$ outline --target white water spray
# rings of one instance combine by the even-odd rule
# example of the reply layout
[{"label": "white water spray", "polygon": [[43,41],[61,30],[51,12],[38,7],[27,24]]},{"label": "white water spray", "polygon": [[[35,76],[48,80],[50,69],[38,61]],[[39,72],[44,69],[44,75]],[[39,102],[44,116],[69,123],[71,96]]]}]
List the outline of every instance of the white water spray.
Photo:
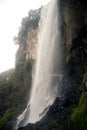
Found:
[{"label": "white water spray", "polygon": [[28,119],[26,120],[26,124],[30,122],[33,123],[41,119],[44,115],[46,111],[44,113],[43,111],[51,105],[52,105],[57,95],[57,87],[58,86],[54,85],[54,81],[52,77],[53,72],[54,74],[55,64],[55,58],[57,61],[58,47],[58,42],[60,42],[59,38],[58,25],[59,27],[58,20],[58,15],[57,0],[52,0],[49,6],[50,7],[44,7],[44,8],[41,13],[41,18],[39,28],[39,42],[38,40],[39,47],[38,56],[36,66],[36,70],[34,82],[32,90],[32,92],[30,100],[30,113]]},{"label": "white water spray", "polygon": [[28,105],[26,109],[23,113],[18,119],[21,121],[24,118],[23,124],[21,124],[25,126],[29,123],[34,123],[38,121],[45,115],[49,108],[53,103],[57,96],[61,96],[59,95],[58,84],[58,76],[57,71],[59,66],[60,68],[61,55],[60,42],[60,26],[59,13],[58,4],[58,0],[52,0],[48,6],[43,8],[41,13],[41,17],[39,25],[39,33],[38,40],[39,48],[38,55],[36,63],[35,75],[32,87],[32,90],[29,103],[27,103],[31,105],[28,108]]}]

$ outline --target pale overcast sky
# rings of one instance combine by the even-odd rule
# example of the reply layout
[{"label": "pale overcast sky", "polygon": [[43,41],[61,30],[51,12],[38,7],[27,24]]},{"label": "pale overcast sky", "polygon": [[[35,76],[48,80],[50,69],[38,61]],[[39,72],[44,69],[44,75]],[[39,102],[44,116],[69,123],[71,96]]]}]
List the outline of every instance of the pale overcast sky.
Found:
[{"label": "pale overcast sky", "polygon": [[13,42],[13,38],[18,32],[18,28],[21,24],[21,19],[26,16],[30,9],[34,9],[38,8],[42,5],[48,4],[47,3],[51,0],[0,0],[0,72],[4,71],[10,68],[13,68],[15,63],[15,55],[17,48],[16,44],[15,46]]}]

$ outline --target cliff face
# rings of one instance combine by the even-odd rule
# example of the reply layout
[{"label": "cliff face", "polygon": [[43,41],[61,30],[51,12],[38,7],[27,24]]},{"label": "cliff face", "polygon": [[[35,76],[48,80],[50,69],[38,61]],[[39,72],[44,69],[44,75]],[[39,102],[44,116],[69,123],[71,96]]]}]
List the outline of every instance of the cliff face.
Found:
[{"label": "cliff face", "polygon": [[16,66],[21,60],[25,61],[31,59],[36,59],[37,51],[38,34],[38,25],[40,17],[41,8],[36,10],[31,10],[29,13],[28,17],[25,17],[22,21],[20,29],[18,35],[15,39],[16,43],[19,44],[19,49],[16,55]]},{"label": "cliff face", "polygon": [[62,16],[63,25],[65,29],[66,43],[67,47],[70,47],[72,44],[72,40],[76,37],[77,37],[79,30],[85,23],[85,16],[87,11],[86,7],[86,3],[81,0],[71,0],[73,1],[69,0],[62,0],[60,3],[61,6]]},{"label": "cliff face", "polygon": [[[23,128],[19,128],[19,130],[26,130],[30,129],[34,130],[38,129],[39,130],[64,130],[74,130],[72,129],[79,130],[86,130],[87,128],[86,122],[87,120],[86,115],[87,117],[87,108],[84,106],[87,106],[87,98],[86,100],[87,92],[87,87],[86,83],[87,77],[86,75],[87,71],[87,59],[86,61],[87,53],[87,28],[87,23],[86,18],[87,20],[87,14],[86,3],[85,3],[81,0],[62,0],[60,1],[61,23],[61,35],[63,39],[63,48],[64,52],[63,54],[65,58],[64,61],[64,67],[65,65],[64,72],[64,76],[61,84],[60,84],[62,89],[63,87],[63,92],[65,96],[65,99],[61,99],[61,101],[59,98],[55,101],[53,106],[51,106],[47,114],[41,121],[36,123],[35,125],[31,124],[30,124]],[[80,114],[80,118],[79,116]]]},{"label": "cliff face", "polygon": [[26,36],[24,37],[24,41],[21,42],[21,44],[19,44],[19,48],[16,55],[16,65],[19,64],[17,63],[23,60],[26,61],[27,60],[34,59],[32,60],[36,59],[37,54],[37,50],[38,36],[38,25],[36,28],[32,28],[32,27],[28,29]]},{"label": "cliff face", "polygon": [[[85,3],[81,0],[64,0],[60,1],[60,6],[61,28],[62,36],[64,39],[64,41],[63,41],[66,47],[65,50],[69,50],[72,46],[72,41],[78,36],[79,30],[83,25],[84,27],[85,22],[86,8],[86,7]],[[31,10],[27,18],[26,16],[22,21],[18,36],[17,37],[17,43],[19,44],[19,48],[17,56],[16,56],[19,60],[24,58],[26,60],[31,59],[35,59],[37,54],[38,33],[38,25],[40,17],[41,7],[40,9],[33,11]]]},{"label": "cliff face", "polygon": [[[61,36],[63,40],[62,44],[64,60],[64,78],[62,79],[61,88],[64,88],[63,92],[65,95],[65,99],[60,101],[59,97],[50,108],[46,116],[39,122],[34,125],[29,124],[29,125],[23,128],[18,128],[21,130],[29,130],[27,129],[36,130],[69,130],[86,130],[87,127],[86,124],[87,119],[85,118],[87,113],[87,80],[87,14],[86,3],[82,0],[61,0],[60,3],[61,32]],[[41,9],[39,9],[34,11],[32,9],[29,14],[29,15],[22,20],[21,26],[18,35],[15,39],[15,43],[19,44],[19,48],[16,55],[16,68],[14,73],[10,80],[5,83],[1,82],[0,86],[7,86],[3,90],[3,91],[5,95],[1,95],[0,97],[1,105],[0,122],[3,124],[0,126],[0,130],[5,130],[13,129],[11,128],[13,124],[10,121],[6,127],[4,127],[5,125],[15,112],[16,113],[24,109],[27,103],[27,99],[30,93],[32,77],[31,76],[32,66],[35,61],[37,57],[38,45],[37,46],[38,38],[38,24],[39,22]],[[19,108],[16,112],[12,109],[14,108]],[[20,107],[19,109],[21,103],[22,107],[21,109]],[[74,107],[74,112],[73,110]]]},{"label": "cliff face", "polygon": [[25,53],[26,57],[26,60],[32,59],[36,59],[37,55],[37,48],[38,44],[37,46],[38,40],[38,27],[34,29],[32,29],[27,33],[26,40],[26,49]]}]

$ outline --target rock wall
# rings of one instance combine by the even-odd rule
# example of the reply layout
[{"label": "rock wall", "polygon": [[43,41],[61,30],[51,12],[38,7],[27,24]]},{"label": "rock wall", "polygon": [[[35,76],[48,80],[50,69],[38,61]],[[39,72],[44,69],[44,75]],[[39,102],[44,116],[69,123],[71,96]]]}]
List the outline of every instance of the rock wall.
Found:
[{"label": "rock wall", "polygon": [[34,29],[31,28],[29,32],[27,33],[26,40],[26,51],[25,49],[26,60],[32,59],[36,59],[37,55],[37,48],[38,44],[37,46],[38,40],[38,27]]},{"label": "rock wall", "polygon": [[16,55],[16,65],[20,63],[19,62],[23,61],[24,62],[27,60],[32,59],[32,60],[36,59],[37,55],[37,51],[38,35],[38,25],[40,17],[41,8],[35,10],[31,10],[28,14],[28,16],[22,19],[21,25],[18,35],[15,39],[15,41],[19,46],[19,48]]}]

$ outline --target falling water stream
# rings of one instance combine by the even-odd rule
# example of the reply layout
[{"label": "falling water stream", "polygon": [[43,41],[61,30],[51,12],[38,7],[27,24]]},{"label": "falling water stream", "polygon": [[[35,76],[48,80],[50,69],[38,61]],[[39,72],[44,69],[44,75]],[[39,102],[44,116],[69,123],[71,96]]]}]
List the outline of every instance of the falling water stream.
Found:
[{"label": "falling water stream", "polygon": [[57,70],[60,65],[59,63],[61,59],[61,49],[60,44],[61,40],[60,35],[60,26],[59,13],[58,0],[51,0],[51,1],[47,6],[43,7],[42,11],[41,12],[41,16],[39,24],[39,28],[38,41],[39,48],[37,58],[35,70],[35,74],[32,86],[32,88],[29,102],[27,106],[27,107],[23,113],[18,117],[17,124],[18,125],[19,125],[21,121],[22,126],[24,126],[28,124],[29,123],[34,123],[38,121],[43,118],[44,114],[45,115],[49,108],[53,103],[57,96],[61,96],[59,95],[58,84],[58,77]]}]

